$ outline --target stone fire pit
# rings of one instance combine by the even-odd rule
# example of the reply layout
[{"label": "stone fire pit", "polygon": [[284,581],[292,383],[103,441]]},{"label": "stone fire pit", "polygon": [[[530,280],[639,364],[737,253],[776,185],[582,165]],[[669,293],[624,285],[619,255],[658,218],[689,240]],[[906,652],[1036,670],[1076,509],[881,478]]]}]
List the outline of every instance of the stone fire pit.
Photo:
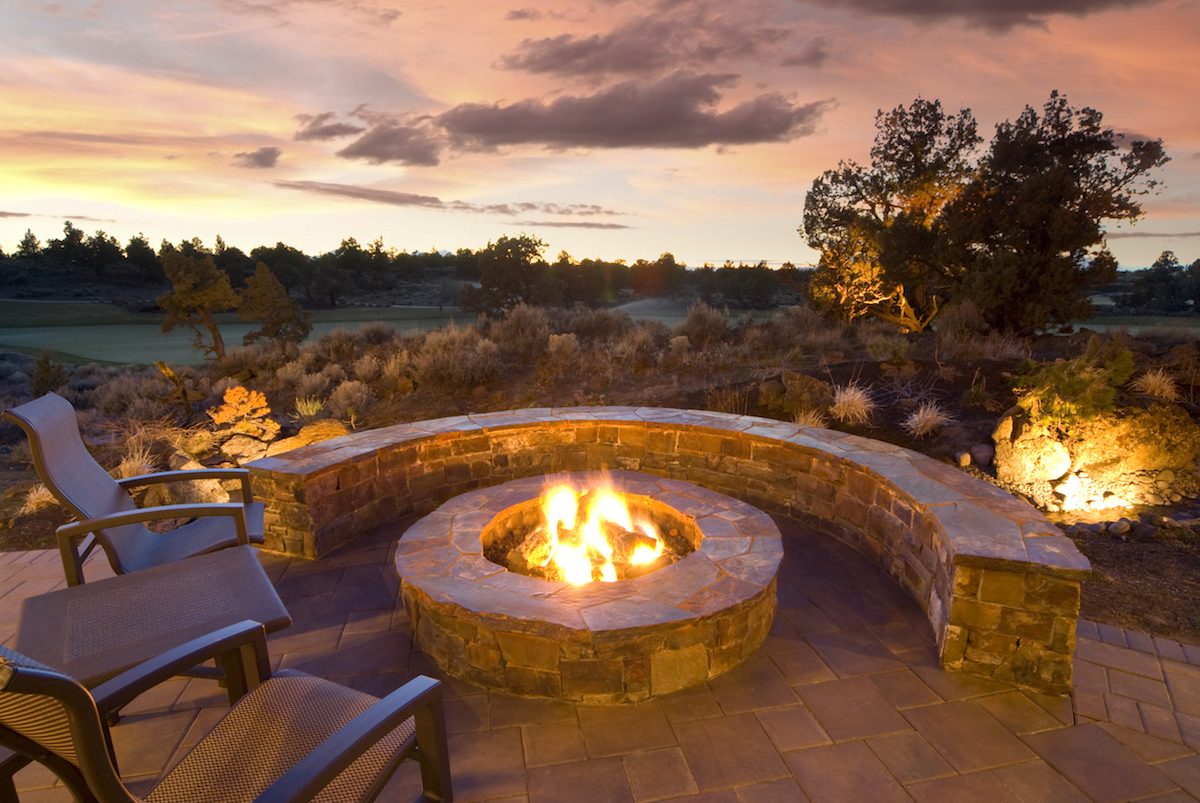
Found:
[{"label": "stone fire pit", "polygon": [[[690,686],[727,671],[752,653],[766,637],[776,608],[775,577],[783,551],[780,532],[768,515],[745,503],[690,483],[627,471],[570,473],[517,480],[459,495],[413,525],[398,543],[396,561],[404,602],[422,647],[444,671],[474,683],[518,695],[611,703],[635,702]],[[631,580],[574,585],[515,574],[483,557],[490,524],[509,510],[540,496],[543,489],[567,479],[577,486],[608,480],[618,492],[642,496],[667,505],[694,527],[695,551],[675,563]]]}]

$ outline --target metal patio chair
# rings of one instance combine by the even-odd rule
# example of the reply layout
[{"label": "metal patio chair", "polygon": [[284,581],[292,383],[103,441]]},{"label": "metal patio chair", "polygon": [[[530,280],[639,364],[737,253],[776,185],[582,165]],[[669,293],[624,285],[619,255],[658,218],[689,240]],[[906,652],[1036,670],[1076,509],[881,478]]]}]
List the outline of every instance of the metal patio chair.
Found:
[{"label": "metal patio chair", "polygon": [[[291,625],[291,618],[250,546],[244,546],[206,554],[164,565],[25,598],[21,603],[13,649],[33,662],[71,676],[89,689],[165,652],[247,620],[253,620],[255,631],[275,632]],[[232,705],[246,692],[236,650],[245,642],[234,638],[227,643],[214,641],[209,652],[195,651],[197,662],[215,659],[214,663],[181,670],[180,674],[217,679],[225,683]],[[0,747],[0,801],[7,803],[5,790],[14,795],[12,776],[30,760]],[[118,713],[111,700],[100,708],[107,722],[114,722]]]},{"label": "metal patio chair", "polygon": [[[78,681],[0,647],[0,744],[44,765],[60,777],[78,801],[104,803],[222,803],[304,801],[373,801],[405,757],[420,761],[424,801],[452,801],[440,683],[427,677],[417,677],[381,700],[330,681],[289,669],[270,676],[264,635],[257,623],[245,622],[182,646],[123,673],[88,692]],[[245,694],[227,714],[143,799],[131,795],[120,780],[103,713],[123,706],[143,691],[195,663],[199,655],[212,651],[211,641],[256,628],[255,642],[238,650]],[[15,791],[0,787],[0,800]]]},{"label": "metal patio chair", "polygon": [[[99,543],[115,572],[126,573],[233,546],[264,542],[264,504],[252,501],[249,471],[241,468],[171,471],[115,480],[92,458],[83,442],[73,406],[63,398],[51,393],[2,413],[0,417],[19,425],[29,438],[35,468],[48,489],[78,520],[58,528],[56,533],[68,585],[84,583],[83,562]],[[198,479],[235,479],[241,482],[242,502],[186,504],[139,508],[126,489],[144,485]],[[142,522],[193,517],[191,522],[163,535],[150,531]]]}]

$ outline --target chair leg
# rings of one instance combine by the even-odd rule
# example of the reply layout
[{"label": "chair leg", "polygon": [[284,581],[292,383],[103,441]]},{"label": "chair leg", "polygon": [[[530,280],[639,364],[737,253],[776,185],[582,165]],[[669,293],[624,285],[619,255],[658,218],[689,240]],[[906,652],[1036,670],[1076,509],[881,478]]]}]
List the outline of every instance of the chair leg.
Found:
[{"label": "chair leg", "polygon": [[417,747],[416,754],[421,770],[423,794],[421,799],[429,803],[451,803],[453,797],[447,745],[447,735],[443,705],[440,690],[430,702],[414,714]]},{"label": "chair leg", "polygon": [[15,752],[11,752],[5,748],[0,748],[0,803],[19,803],[19,799],[16,791],[14,775],[19,770],[30,763],[29,759]]}]

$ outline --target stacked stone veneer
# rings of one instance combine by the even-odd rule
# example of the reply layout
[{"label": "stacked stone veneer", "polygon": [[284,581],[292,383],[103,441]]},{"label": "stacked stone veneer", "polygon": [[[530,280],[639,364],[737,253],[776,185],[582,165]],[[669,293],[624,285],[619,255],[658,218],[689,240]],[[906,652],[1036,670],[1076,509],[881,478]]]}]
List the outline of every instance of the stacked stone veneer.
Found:
[{"label": "stacked stone veneer", "polygon": [[945,668],[1016,683],[1050,693],[1069,693],[1081,582],[1091,568],[1072,542],[1031,505],[941,462],[892,445],[842,433],[747,416],[655,408],[595,407],[521,410],[438,419],[354,434],[250,463],[256,495],[267,502],[267,548],[310,557],[322,555],[367,530],[412,512],[428,513],[448,499],[476,488],[545,473],[624,468],[686,481],[733,496],[773,514],[790,517],[845,542],[872,559],[910,593],[928,614]]},{"label": "stacked stone veneer", "polygon": [[[615,471],[543,475],[482,488],[456,497],[409,527],[397,545],[396,560],[404,603],[424,651],[446,672],[479,685],[515,694],[596,703],[636,702],[701,683],[726,671],[753,653],[767,636],[776,608],[776,574],[784,551],[780,531],[768,515],[740,501],[690,483],[633,472]],[[502,528],[515,507],[539,498],[545,488],[563,482],[582,488],[608,485],[618,492],[643,497],[669,508],[695,550],[675,563],[633,579],[575,585],[513,573],[482,556],[494,521]]]}]

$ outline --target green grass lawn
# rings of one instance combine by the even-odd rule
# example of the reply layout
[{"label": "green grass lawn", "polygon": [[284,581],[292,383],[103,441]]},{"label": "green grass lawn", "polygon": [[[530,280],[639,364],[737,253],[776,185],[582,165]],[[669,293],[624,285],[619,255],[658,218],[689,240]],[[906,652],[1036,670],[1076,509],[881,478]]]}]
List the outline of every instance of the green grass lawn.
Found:
[{"label": "green grass lawn", "polygon": [[[82,362],[149,363],[160,360],[175,364],[197,364],[204,360],[192,346],[185,329],[162,334],[160,326],[163,315],[156,313],[134,313],[112,304],[88,302],[43,302],[0,300],[0,348],[35,355],[45,352],[58,361]],[[364,322],[387,321],[401,332],[436,328],[452,322],[471,323],[475,317],[456,310],[439,311],[435,308],[351,307],[342,309],[313,311],[313,337],[337,328],[355,329]],[[228,348],[240,345],[243,336],[258,325],[241,321],[233,312],[216,316]]]}]

